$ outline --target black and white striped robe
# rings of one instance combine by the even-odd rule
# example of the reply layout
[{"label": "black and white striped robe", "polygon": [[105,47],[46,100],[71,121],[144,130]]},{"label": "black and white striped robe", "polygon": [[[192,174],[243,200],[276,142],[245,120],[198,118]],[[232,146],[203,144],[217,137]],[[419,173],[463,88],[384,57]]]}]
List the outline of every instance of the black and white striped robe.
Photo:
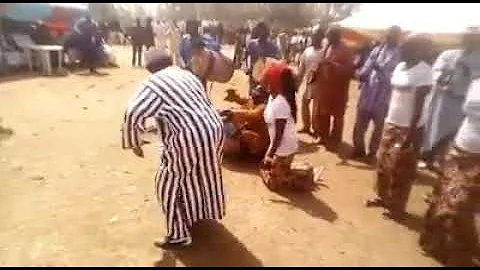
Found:
[{"label": "black and white striped robe", "polygon": [[123,148],[132,148],[141,146],[140,134],[143,130],[143,126],[146,118],[153,117],[157,120],[164,149],[161,155],[160,167],[156,175],[155,184],[158,199],[166,216],[168,232],[167,240],[172,243],[191,240],[189,229],[196,221],[204,219],[222,219],[225,212],[225,205],[221,166],[223,138],[223,125],[220,117],[209,100],[201,83],[193,74],[177,67],[171,66],[151,75],[136,94],[130,99],[123,124]]}]

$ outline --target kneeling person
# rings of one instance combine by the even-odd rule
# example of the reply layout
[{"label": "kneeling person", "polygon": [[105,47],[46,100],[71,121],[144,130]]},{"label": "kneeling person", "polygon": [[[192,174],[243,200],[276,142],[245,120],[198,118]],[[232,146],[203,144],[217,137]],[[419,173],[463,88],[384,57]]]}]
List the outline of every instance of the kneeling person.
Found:
[{"label": "kneeling person", "polygon": [[267,125],[270,138],[270,144],[264,159],[262,171],[262,177],[267,186],[274,190],[289,182],[291,164],[298,148],[297,136],[295,126],[297,111],[297,107],[295,97],[297,90],[295,77],[292,72],[286,64],[276,64],[266,69],[263,76],[263,84],[267,86],[270,96],[264,112],[264,118]]}]

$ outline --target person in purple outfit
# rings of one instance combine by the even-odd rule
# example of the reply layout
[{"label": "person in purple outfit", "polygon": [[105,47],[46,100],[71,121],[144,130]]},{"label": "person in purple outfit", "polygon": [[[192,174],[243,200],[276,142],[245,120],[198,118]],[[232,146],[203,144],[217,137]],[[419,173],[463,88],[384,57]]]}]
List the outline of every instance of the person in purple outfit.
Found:
[{"label": "person in purple outfit", "polygon": [[[390,79],[393,71],[400,60],[399,49],[399,43],[402,32],[399,26],[393,26],[387,30],[385,41],[374,48],[363,66],[356,74],[361,83],[361,93],[358,102],[356,120],[353,133],[353,141],[354,151],[352,155],[352,159],[358,159],[366,157],[373,158],[376,154],[380,141],[383,129],[385,116],[388,110],[391,88]],[[374,123],[374,129],[370,141],[368,155],[365,150],[365,134],[371,121]]]},{"label": "person in purple outfit", "polygon": [[268,57],[278,59],[282,58],[278,47],[270,38],[270,30],[268,26],[265,22],[259,22],[255,27],[251,34],[256,37],[248,43],[247,48],[247,57],[249,58],[249,62],[247,72],[249,76],[249,95],[257,87],[258,83],[255,82],[252,77],[252,72],[253,66],[257,60],[263,57]]}]

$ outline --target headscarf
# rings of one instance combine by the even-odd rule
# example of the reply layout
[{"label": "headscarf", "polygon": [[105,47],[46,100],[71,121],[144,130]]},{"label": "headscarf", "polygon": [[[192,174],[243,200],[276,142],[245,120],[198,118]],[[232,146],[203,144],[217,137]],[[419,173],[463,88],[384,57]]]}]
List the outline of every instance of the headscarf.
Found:
[{"label": "headscarf", "polygon": [[283,62],[278,62],[280,63],[275,63],[270,66],[266,67],[266,68],[263,73],[262,78],[262,84],[266,86],[271,88],[273,91],[277,92],[281,92],[283,87],[283,83],[282,74],[284,71],[289,69],[288,65],[287,64]]},{"label": "headscarf", "polygon": [[295,77],[294,73],[285,62],[279,62],[271,65],[266,68],[263,74],[262,79],[262,84],[270,88],[270,90],[279,93],[285,97],[291,109],[291,115],[296,123],[297,116],[296,93],[299,90],[296,84]]}]

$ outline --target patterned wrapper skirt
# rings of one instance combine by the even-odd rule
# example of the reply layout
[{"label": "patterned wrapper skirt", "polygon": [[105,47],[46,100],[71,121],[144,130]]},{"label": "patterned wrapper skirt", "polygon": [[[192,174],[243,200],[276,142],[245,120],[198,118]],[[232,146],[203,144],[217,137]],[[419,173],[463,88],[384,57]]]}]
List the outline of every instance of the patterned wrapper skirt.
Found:
[{"label": "patterned wrapper skirt", "polygon": [[261,176],[264,183],[271,191],[279,191],[281,190],[286,191],[309,192],[315,190],[317,186],[314,177],[314,168],[309,163],[301,162],[292,162],[294,158],[294,154],[285,157],[275,156],[271,166],[266,168],[261,168]]},{"label": "patterned wrapper skirt", "polygon": [[474,258],[479,258],[480,252],[480,154],[470,154],[455,147],[451,147],[445,158],[441,180],[435,188],[431,203],[425,217],[425,226],[420,238],[420,244],[424,250],[448,265],[463,266],[470,266],[474,265]]},{"label": "patterned wrapper skirt", "polygon": [[404,212],[407,204],[412,186],[416,178],[417,159],[419,151],[419,143],[421,139],[421,129],[417,130],[411,146],[403,149],[402,146],[407,138],[409,128],[400,127],[390,124],[385,124],[383,135],[378,152],[377,179],[375,188],[377,195],[383,202],[386,208],[393,212]]},{"label": "patterned wrapper skirt", "polygon": [[271,166],[267,168],[262,168],[260,172],[261,172],[262,179],[264,183],[269,189],[273,190],[277,190],[284,186],[289,180],[289,174],[294,156],[293,154],[288,156],[283,157],[279,156],[274,156]]}]

